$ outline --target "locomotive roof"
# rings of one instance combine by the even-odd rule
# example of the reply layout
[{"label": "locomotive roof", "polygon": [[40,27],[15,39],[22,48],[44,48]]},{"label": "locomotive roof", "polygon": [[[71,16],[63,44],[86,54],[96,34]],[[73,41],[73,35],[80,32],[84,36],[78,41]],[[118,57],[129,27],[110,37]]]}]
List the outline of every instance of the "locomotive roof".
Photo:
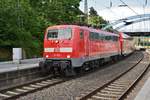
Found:
[{"label": "locomotive roof", "polygon": [[92,32],[97,32],[102,34],[109,35],[120,36],[117,34],[105,31],[99,29],[95,29],[91,27],[84,26],[72,25],[54,25],[56,26],[51,26],[46,29],[59,28],[63,28],[68,27],[72,28],[77,27],[75,28],[80,28],[88,30]]},{"label": "locomotive roof", "polygon": [[130,36],[122,32],[121,31],[122,37],[123,38],[132,38]]}]

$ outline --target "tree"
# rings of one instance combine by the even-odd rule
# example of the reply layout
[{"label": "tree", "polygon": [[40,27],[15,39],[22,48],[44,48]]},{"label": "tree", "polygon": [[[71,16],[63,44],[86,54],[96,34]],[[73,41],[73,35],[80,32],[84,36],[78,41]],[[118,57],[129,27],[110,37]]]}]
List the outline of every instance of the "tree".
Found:
[{"label": "tree", "polygon": [[[37,16],[36,12],[31,7],[28,0],[1,0],[0,5],[1,5],[0,12],[1,17],[0,20],[0,46],[3,47],[7,47],[11,48],[16,47],[20,47],[26,50],[27,54],[29,55],[32,53],[38,54],[39,53],[39,49],[40,45],[36,45],[36,43],[41,43],[40,41],[42,40],[40,36],[39,38],[39,33],[40,35],[42,31],[41,31],[44,20]],[[34,48],[34,52],[32,52],[33,50]]]},{"label": "tree", "polygon": [[79,15],[81,14],[81,11],[79,9],[79,4],[81,0],[43,0],[45,1],[41,0],[30,0],[31,5],[38,11],[40,15],[41,15],[46,19],[53,24],[68,24],[75,23],[78,17],[76,16]]},{"label": "tree", "polygon": [[102,17],[98,15],[96,10],[92,7],[91,6],[89,13],[90,13],[89,18],[89,19],[88,23],[93,26],[96,27],[102,28],[102,25],[107,24],[107,20],[106,22]]},{"label": "tree", "polygon": [[90,11],[89,12],[90,16],[98,16],[97,11],[92,7],[90,7]]},{"label": "tree", "polygon": [[78,17],[76,17],[82,13],[79,9],[79,4],[81,0],[32,0],[1,0],[0,5],[0,47],[11,48],[16,47],[20,47],[24,49],[29,57],[33,55],[39,55],[42,50],[43,52],[43,45],[42,47],[43,41],[43,37],[45,28],[51,25],[60,24],[72,24],[77,22]]}]

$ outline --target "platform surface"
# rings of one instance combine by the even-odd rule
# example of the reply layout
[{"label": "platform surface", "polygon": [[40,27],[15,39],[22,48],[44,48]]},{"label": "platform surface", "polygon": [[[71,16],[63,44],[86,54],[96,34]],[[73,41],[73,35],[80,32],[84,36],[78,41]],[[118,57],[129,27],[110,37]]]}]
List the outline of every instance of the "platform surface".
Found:
[{"label": "platform surface", "polygon": [[150,76],[149,78],[144,85],[140,91],[137,95],[134,100],[150,100]]},{"label": "platform surface", "polygon": [[[142,88],[141,89],[139,93],[137,95],[134,100],[150,100],[150,72],[148,73],[149,77]],[[150,50],[148,51],[147,51],[150,55]]]}]

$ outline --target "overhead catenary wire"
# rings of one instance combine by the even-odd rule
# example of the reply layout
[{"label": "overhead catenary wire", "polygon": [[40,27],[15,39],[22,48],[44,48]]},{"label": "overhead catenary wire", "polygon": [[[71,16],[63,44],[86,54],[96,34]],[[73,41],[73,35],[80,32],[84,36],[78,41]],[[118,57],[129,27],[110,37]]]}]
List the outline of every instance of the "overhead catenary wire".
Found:
[{"label": "overhead catenary wire", "polygon": [[137,15],[139,15],[136,11],[132,9],[129,5],[124,2],[125,1],[119,0],[125,5],[133,12]]},{"label": "overhead catenary wire", "polygon": [[116,19],[120,19],[119,16],[121,15],[115,14],[117,13],[112,10],[114,9],[110,9],[113,7],[113,3],[112,0],[109,0],[109,7],[104,5],[101,5],[105,8],[103,9],[107,9],[111,12],[109,13],[112,13]]},{"label": "overhead catenary wire", "polygon": [[[111,9],[113,5],[113,4],[112,0],[109,0],[109,7],[108,7],[104,5],[100,5],[104,7],[102,10],[104,9],[108,9],[110,12],[111,13],[113,14],[116,19],[119,19],[118,15]],[[89,0],[84,0],[84,13],[85,13],[89,12],[87,11],[88,5],[87,7],[88,1]],[[95,0],[93,0],[94,4],[95,8],[96,7],[97,1]]]},{"label": "overhead catenary wire", "polygon": [[[137,15],[140,15],[138,13],[127,4],[123,1],[121,0],[120,1],[125,5],[133,12]],[[132,26],[131,25],[132,28],[132,32],[133,30],[133,23]]]}]

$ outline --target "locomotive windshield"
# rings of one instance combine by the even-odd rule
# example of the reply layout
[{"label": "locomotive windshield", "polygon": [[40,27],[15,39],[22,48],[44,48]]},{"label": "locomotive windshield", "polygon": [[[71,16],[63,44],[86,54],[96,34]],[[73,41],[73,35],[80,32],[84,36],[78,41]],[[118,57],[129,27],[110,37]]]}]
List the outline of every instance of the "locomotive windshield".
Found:
[{"label": "locomotive windshield", "polygon": [[70,28],[66,29],[60,29],[48,30],[47,39],[71,39],[71,37],[72,33]]}]

